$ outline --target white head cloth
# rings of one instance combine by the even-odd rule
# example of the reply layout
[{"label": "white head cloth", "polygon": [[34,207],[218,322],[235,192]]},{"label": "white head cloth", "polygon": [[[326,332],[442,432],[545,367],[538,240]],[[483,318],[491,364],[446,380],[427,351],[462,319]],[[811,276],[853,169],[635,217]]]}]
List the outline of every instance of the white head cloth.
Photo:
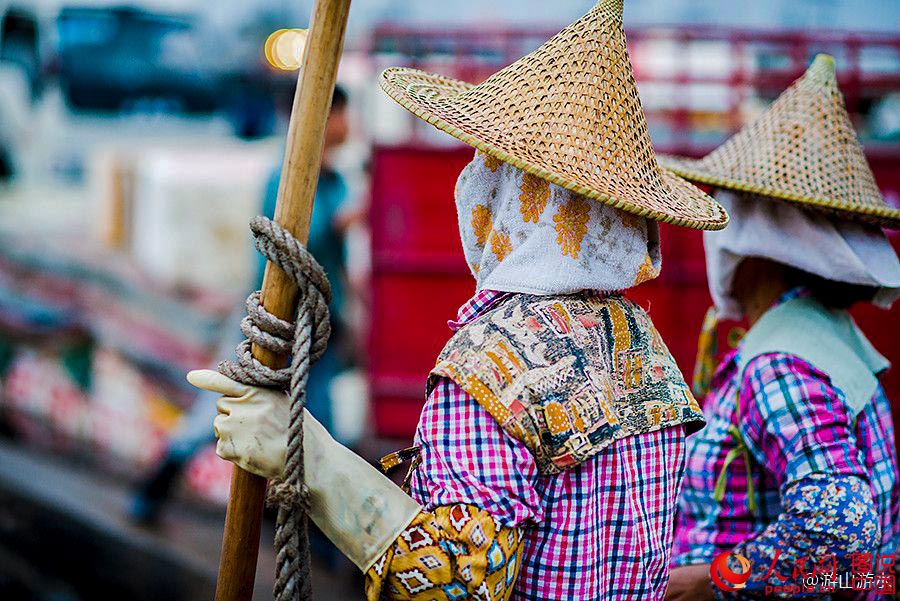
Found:
[{"label": "white head cloth", "polygon": [[900,295],[900,261],[883,231],[879,227],[843,220],[832,219],[824,214],[803,210],[789,203],[721,190],[716,195],[716,199],[731,215],[730,225],[721,231],[704,233],[709,285],[719,316],[726,319],[739,319],[742,312],[738,303],[731,295],[732,283],[737,268],[742,259],[749,257],[766,258],[833,281],[874,287],[878,289],[873,303],[887,309]]},{"label": "white head cloth", "polygon": [[658,276],[661,264],[658,223],[623,212],[526,173],[513,166],[479,153],[460,175],[455,192],[461,238],[466,259],[477,281],[477,288],[544,295],[573,293],[583,290],[614,291],[626,289]]}]

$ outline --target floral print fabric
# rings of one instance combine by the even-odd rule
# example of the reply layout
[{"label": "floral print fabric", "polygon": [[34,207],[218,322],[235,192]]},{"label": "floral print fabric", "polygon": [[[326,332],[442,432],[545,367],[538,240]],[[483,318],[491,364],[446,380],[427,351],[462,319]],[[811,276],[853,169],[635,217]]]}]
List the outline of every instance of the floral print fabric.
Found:
[{"label": "floral print fabric", "polygon": [[[737,545],[733,551],[750,560],[753,570],[752,575],[745,588],[738,593],[717,592],[720,599],[753,599],[765,596],[779,598],[794,598],[798,594],[789,587],[781,595],[776,588],[801,582],[802,574],[825,569],[836,575],[852,574],[854,570],[854,557],[879,555],[880,526],[877,511],[872,501],[868,484],[863,478],[850,476],[834,476],[819,473],[810,475],[788,486],[784,492],[782,516],[758,535]],[[876,589],[858,594],[855,598],[877,598]],[[816,599],[824,599],[827,595],[815,594]]]},{"label": "floral print fabric", "polygon": [[466,259],[480,289],[541,294],[573,293],[582,290],[618,291],[626,289],[658,276],[661,265],[658,229],[656,222],[632,215],[587,198],[483,154],[478,154],[459,176],[455,192],[461,237]]}]

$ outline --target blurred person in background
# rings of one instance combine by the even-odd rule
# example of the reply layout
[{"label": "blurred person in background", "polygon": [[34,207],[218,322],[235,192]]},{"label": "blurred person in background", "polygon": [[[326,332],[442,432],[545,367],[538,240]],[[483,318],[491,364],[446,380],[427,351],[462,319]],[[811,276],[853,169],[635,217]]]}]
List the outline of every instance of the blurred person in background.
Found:
[{"label": "blurred person in background", "polygon": [[26,128],[29,119],[30,97],[27,77],[20,68],[0,63],[0,184],[14,177],[16,173],[18,154],[25,136]]},{"label": "blurred person in background", "polygon": [[[309,489],[310,517],[367,576],[367,599],[597,600],[661,599],[665,590],[686,431],[702,424],[701,411],[648,315],[620,292],[658,276],[661,264],[657,219],[697,228],[722,228],[728,221],[724,211],[697,188],[658,169],[626,52],[620,1],[603,0],[587,15],[533,53],[476,86],[408,69],[388,69],[381,85],[390,96],[422,118],[481,150],[458,177],[455,194],[461,243],[477,289],[450,325],[453,334],[428,377],[425,401],[413,447],[385,458],[387,466],[411,459],[408,494],[337,442],[309,414],[304,419],[305,485]],[[247,470],[272,479],[284,473],[289,405],[283,392],[243,385],[211,370],[188,374],[192,384],[221,393],[217,453]],[[574,93],[584,81],[595,81],[596,95]],[[399,317],[394,327],[417,327]]]},{"label": "blurred person in background", "polygon": [[[331,109],[325,128],[323,157],[314,204],[307,247],[328,274],[332,297],[329,307],[331,322],[331,338],[323,355],[311,368],[307,385],[307,409],[335,436],[333,403],[331,384],[336,376],[348,367],[348,361],[342,354],[342,340],[348,330],[345,322],[347,294],[345,284],[347,255],[345,241],[347,230],[364,217],[364,212],[349,205],[347,186],[343,177],[333,166],[334,151],[346,141],[349,135],[348,96],[343,87],[337,86],[334,91]],[[266,187],[263,214],[270,217],[275,213],[281,170],[280,165],[272,174]],[[259,268],[262,275],[266,262],[261,254]]]},{"label": "blurred person in background", "polygon": [[[347,188],[342,175],[331,166],[333,151],[345,142],[349,134],[348,97],[342,87],[336,87],[329,116],[326,124],[323,160],[318,182],[307,247],[325,269],[333,292],[330,308],[332,335],[326,353],[310,369],[308,385],[308,409],[333,433],[332,382],[348,365],[337,342],[345,330],[343,319],[345,294],[344,287],[346,256],[344,239],[347,229],[361,217],[361,213],[347,209]],[[188,414],[184,416],[168,444],[167,451],[156,469],[140,484],[132,504],[132,515],[135,520],[150,524],[155,523],[176,482],[189,460],[201,449],[216,439],[211,424],[216,414],[217,393],[201,392],[195,399]],[[230,356],[243,337],[237,326],[245,312],[244,302],[239,306],[225,321],[229,329],[215,355],[220,358]],[[273,172],[266,185],[262,205],[262,214],[274,219],[281,170],[279,166]],[[267,260],[259,253],[255,290],[261,287]]]},{"label": "blurred person in background", "polygon": [[[719,318],[746,319],[751,327],[735,350],[726,355],[708,382],[698,383],[708,389],[704,410],[708,426],[690,439],[672,564],[668,598],[678,600],[815,597],[830,599],[823,572],[833,573],[849,585],[851,575],[870,574],[868,590],[854,589],[855,598],[882,598],[894,578],[893,556],[900,538],[900,495],[891,408],[877,377],[889,366],[846,312],[856,302],[870,302],[887,309],[900,295],[900,263],[880,225],[900,228],[900,210],[889,207],[881,197],[844,108],[830,57],[822,55],[761,117],[702,160],[663,161],[684,177],[718,186],[716,196],[733,218],[726,231],[705,234],[709,284]],[[726,591],[710,581],[722,569],[749,577],[743,589]],[[711,374],[714,352],[701,350],[698,374]],[[714,341],[716,320],[711,312],[700,343]],[[799,594],[808,574],[817,574],[820,588]]]}]

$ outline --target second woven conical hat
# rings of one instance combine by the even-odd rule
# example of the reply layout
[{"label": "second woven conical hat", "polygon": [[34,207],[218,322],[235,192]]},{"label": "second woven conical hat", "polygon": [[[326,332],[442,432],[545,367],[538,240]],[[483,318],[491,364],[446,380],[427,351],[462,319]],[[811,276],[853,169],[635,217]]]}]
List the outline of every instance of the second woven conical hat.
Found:
[{"label": "second woven conical hat", "polygon": [[880,193],[851,123],[838,87],[833,58],[819,54],[803,76],[792,84],[762,115],[704,158],[693,159],[659,156],[660,164],[687,179],[715,186],[794,202],[808,208],[826,211],[842,218],[874,223],[887,227],[900,228],[900,210],[890,207]]},{"label": "second woven conical hat", "polygon": [[442,130],[492,156],[560,186],[625,211],[661,221],[699,229],[716,230],[724,227],[728,220],[726,212],[706,194],[658,166],[634,80],[622,25],[622,0],[601,0],[587,15],[552,38],[539,49],[497,73],[478,86],[412,69],[394,68],[384,71],[381,84],[386,93],[407,109]]}]

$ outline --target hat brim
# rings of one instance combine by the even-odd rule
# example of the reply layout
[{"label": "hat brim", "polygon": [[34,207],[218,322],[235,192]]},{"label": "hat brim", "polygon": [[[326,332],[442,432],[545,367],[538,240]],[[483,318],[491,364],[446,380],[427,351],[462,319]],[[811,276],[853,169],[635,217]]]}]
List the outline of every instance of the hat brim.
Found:
[{"label": "hat brim", "polygon": [[755,194],[800,205],[805,208],[828,213],[838,218],[878,225],[885,228],[900,229],[900,210],[886,205],[882,206],[849,203],[799,194],[791,191],[713,173],[704,168],[703,160],[677,156],[660,154],[657,158],[662,169],[668,170],[687,180],[720,188]]},{"label": "hat brim", "polygon": [[[382,73],[381,87],[392,99],[411,112],[440,130],[481,151],[531,174],[579,194],[632,214],[658,221],[699,230],[721,230],[729,223],[727,213],[705,193],[667,170],[657,168],[660,177],[654,182],[646,182],[641,190],[629,195],[614,192],[615,182],[609,182],[610,186],[602,186],[603,181],[587,185],[562,172],[552,164],[536,161],[517,151],[516,145],[510,142],[513,138],[501,127],[473,127],[472,123],[481,123],[484,119],[476,114],[469,114],[456,100],[478,86],[466,82],[407,68],[391,68]],[[655,198],[654,207],[641,196]]]}]

